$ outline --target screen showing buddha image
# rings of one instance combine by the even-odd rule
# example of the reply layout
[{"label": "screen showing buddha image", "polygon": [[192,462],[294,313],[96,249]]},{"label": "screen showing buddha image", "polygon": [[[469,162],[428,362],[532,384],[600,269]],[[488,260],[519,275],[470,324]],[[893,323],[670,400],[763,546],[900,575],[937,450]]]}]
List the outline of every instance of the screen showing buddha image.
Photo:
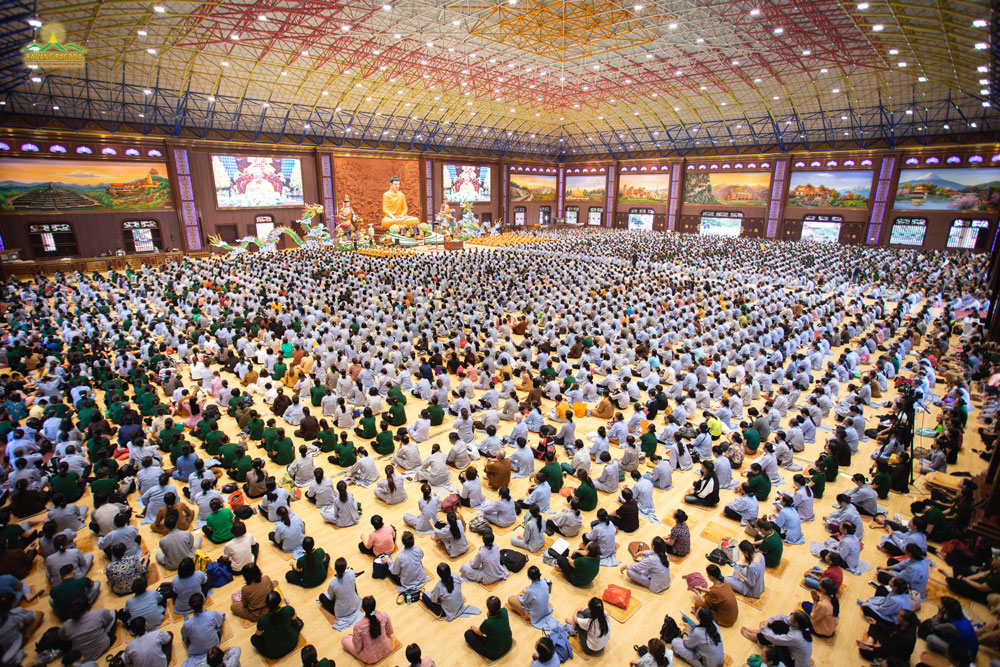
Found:
[{"label": "screen showing buddha image", "polygon": [[459,165],[447,164],[443,166],[443,177],[444,197],[445,201],[457,203],[488,203],[491,199],[491,169],[487,166]]},{"label": "screen showing buddha image", "polygon": [[301,207],[304,203],[301,164],[298,158],[211,155],[216,200],[219,208],[261,208],[287,206]]}]

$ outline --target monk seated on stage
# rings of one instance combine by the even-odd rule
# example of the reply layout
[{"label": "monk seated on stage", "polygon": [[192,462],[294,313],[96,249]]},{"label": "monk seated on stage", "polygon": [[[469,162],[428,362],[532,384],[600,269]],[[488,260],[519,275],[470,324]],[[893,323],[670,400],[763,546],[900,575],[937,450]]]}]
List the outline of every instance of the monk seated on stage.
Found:
[{"label": "monk seated on stage", "polygon": [[405,195],[400,190],[400,180],[394,175],[390,180],[390,189],[383,194],[382,207],[384,215],[382,222],[383,229],[388,229],[394,226],[410,228],[418,226],[419,221],[417,217],[409,216]]}]

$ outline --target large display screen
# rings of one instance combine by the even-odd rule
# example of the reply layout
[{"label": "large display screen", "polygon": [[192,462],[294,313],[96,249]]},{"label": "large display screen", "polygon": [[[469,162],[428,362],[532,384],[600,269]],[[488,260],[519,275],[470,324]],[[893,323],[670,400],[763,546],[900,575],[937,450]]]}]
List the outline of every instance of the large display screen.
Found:
[{"label": "large display screen", "polygon": [[829,243],[835,243],[838,241],[841,227],[841,222],[823,222],[808,220],[803,221],[801,240]]},{"label": "large display screen", "polygon": [[790,179],[787,205],[794,207],[826,207],[849,208],[867,208],[874,171],[866,170],[864,171],[827,171],[793,172]]},{"label": "large display screen", "polygon": [[637,230],[652,231],[653,221],[653,213],[630,213],[628,216],[628,228],[631,230]]},{"label": "large display screen", "polygon": [[922,246],[926,231],[927,220],[922,218],[896,218],[892,228],[889,243],[893,245]]},{"label": "large display screen", "polygon": [[443,177],[444,197],[445,201],[459,203],[491,202],[491,178],[490,167],[486,166],[460,165],[445,164],[443,168]]},{"label": "large display screen", "polygon": [[531,201],[555,201],[558,187],[556,175],[546,175],[510,173],[509,192],[510,200],[514,202]]},{"label": "large display screen", "polygon": [[904,169],[900,171],[894,208],[905,210],[976,210],[980,211],[995,210],[1000,197],[1000,168],[960,168],[958,169]]},{"label": "large display screen", "polygon": [[730,206],[767,206],[771,180],[771,172],[695,173],[686,174],[684,201],[691,204],[710,204]]},{"label": "large display screen", "polygon": [[304,204],[301,165],[300,160],[296,158],[214,155],[211,157],[217,204],[219,208],[256,208],[290,206],[300,207]]},{"label": "large display screen", "polygon": [[666,204],[669,198],[670,186],[670,177],[668,173],[646,174],[631,173],[621,175],[619,182],[619,203],[643,203]]},{"label": "large display screen", "polygon": [[575,175],[566,177],[565,190],[566,202],[604,202],[606,195],[606,177],[603,173],[598,175]]},{"label": "large display screen", "polygon": [[48,212],[71,213],[77,211],[171,209],[173,205],[166,163],[157,162],[95,161],[80,160],[3,158],[0,162],[0,211],[15,212]]},{"label": "large display screen", "polygon": [[977,242],[980,231],[989,228],[989,221],[984,219],[958,219],[953,222],[949,232],[947,243],[947,248],[964,249],[972,249],[976,247]]},{"label": "large display screen", "polygon": [[700,221],[700,233],[706,235],[732,237],[739,237],[741,233],[742,223],[742,217],[736,217],[722,216],[717,214],[709,215],[703,214]]}]

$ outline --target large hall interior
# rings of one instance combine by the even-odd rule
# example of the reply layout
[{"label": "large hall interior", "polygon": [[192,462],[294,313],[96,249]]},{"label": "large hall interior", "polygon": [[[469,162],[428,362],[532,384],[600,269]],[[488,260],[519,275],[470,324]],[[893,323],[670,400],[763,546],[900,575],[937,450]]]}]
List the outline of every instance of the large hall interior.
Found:
[{"label": "large hall interior", "polygon": [[0,5],[0,666],[137,667],[462,667],[469,666],[806,667],[828,664],[892,667],[1000,667],[1000,314],[1000,115],[1000,14],[984,0],[12,0]]}]

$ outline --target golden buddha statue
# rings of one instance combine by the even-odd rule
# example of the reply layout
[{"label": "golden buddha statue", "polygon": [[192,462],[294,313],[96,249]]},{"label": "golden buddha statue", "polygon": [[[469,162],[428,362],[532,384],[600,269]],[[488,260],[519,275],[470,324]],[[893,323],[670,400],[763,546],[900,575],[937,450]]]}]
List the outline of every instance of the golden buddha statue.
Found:
[{"label": "golden buddha statue", "polygon": [[400,190],[400,179],[394,175],[390,180],[390,188],[383,194],[382,205],[384,216],[382,220],[382,228],[388,229],[394,226],[407,227],[414,227],[420,222],[417,217],[409,216],[405,195]]}]

